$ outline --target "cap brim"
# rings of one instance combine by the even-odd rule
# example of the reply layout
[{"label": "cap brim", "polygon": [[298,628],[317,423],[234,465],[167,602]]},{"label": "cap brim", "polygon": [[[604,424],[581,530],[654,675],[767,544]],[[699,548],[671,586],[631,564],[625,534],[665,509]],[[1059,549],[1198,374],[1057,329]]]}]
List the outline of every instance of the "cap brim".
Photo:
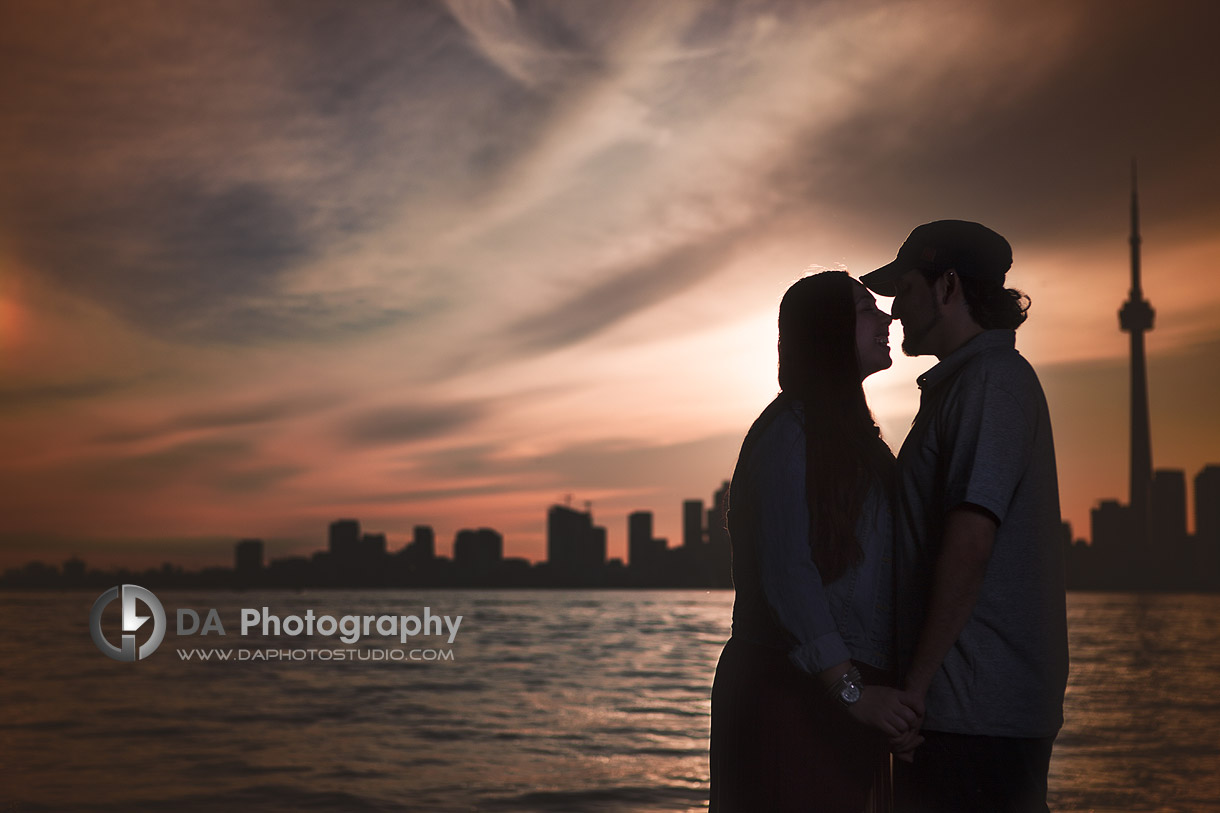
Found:
[{"label": "cap brim", "polygon": [[867,288],[882,296],[891,297],[896,296],[896,284],[898,279],[905,271],[905,264],[901,264],[896,258],[894,261],[876,270],[862,276],[860,280]]}]

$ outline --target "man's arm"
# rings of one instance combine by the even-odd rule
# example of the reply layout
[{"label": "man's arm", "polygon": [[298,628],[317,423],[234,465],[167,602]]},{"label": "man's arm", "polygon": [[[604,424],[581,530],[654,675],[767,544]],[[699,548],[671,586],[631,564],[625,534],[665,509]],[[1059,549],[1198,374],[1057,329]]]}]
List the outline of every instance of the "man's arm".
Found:
[{"label": "man's arm", "polygon": [[935,566],[928,606],[928,611],[905,683],[907,688],[922,700],[944,659],[968,621],[977,600],[986,571],[998,523],[991,512],[965,502],[948,512],[941,550]]}]

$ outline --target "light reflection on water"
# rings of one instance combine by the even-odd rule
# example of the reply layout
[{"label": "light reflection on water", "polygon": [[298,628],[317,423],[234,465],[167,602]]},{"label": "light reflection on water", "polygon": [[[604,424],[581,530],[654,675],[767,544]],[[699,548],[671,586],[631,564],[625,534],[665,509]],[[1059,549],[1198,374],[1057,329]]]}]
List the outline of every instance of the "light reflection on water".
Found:
[{"label": "light reflection on water", "polygon": [[1082,593],[1069,595],[1069,630],[1072,665],[1065,711],[1067,720],[1056,745],[1050,778],[1057,809],[1108,811],[1220,811],[1220,627],[1220,596],[1101,594]]},{"label": "light reflection on water", "polygon": [[[0,810],[204,810],[464,811],[468,810],[657,811],[705,808],[710,683],[728,627],[732,596],[730,591],[478,591],[190,593],[162,592],[171,630],[159,652],[137,664],[115,663],[94,650],[86,626],[93,593],[1,593],[0,685],[6,702],[0,724]],[[1052,809],[1066,811],[1220,810],[1220,703],[1217,699],[1220,596],[1070,595],[1072,669],[1064,726],[1051,767]],[[450,663],[184,662],[174,652],[182,646],[346,647],[335,639],[237,637],[238,609],[268,605],[274,613],[391,614],[432,613],[464,616]],[[185,638],[172,633],[178,607],[218,607],[229,637]],[[407,646],[449,648],[443,639],[429,638]],[[374,635],[373,645],[399,646]]]}]

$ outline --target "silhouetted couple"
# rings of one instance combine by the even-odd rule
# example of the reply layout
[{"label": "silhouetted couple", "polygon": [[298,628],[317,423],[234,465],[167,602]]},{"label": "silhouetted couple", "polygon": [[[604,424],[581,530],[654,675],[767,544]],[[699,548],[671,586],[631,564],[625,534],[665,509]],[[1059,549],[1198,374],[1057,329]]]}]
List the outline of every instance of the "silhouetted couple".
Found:
[{"label": "silhouetted couple", "polygon": [[[785,294],[779,310],[779,394],[757,419],[743,443],[731,485],[728,518],[735,590],[732,635],[721,656],[712,693],[711,812],[890,810],[907,811],[1045,811],[1051,746],[1060,727],[1067,674],[1066,618],[1057,480],[1048,408],[1034,371],[1015,349],[1015,330],[1025,319],[1029,300],[1003,284],[1013,259],[1006,239],[975,222],[939,221],[915,228],[893,262],[857,281],[842,272],[823,272],[798,280]],[[919,378],[920,409],[896,460],[882,439],[864,397],[862,380],[891,366],[888,332],[892,317],[901,320],[906,355],[935,355],[940,362]],[[870,290],[893,299],[893,317],[880,310]]]}]

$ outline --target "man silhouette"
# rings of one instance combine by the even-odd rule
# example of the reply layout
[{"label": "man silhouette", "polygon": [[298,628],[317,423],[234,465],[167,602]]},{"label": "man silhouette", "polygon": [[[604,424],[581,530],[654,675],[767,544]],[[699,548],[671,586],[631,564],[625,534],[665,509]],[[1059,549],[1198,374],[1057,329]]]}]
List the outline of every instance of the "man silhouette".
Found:
[{"label": "man silhouette", "polygon": [[893,262],[862,278],[876,293],[894,297],[893,316],[902,322],[906,355],[935,355],[940,362],[918,379],[922,397],[917,417],[899,453],[895,553],[898,664],[908,690],[925,699],[924,743],[895,762],[895,803],[899,811],[1046,811],[1047,775],[1053,741],[1062,723],[1062,705],[1068,669],[1065,602],[1057,479],[1049,412],[1033,367],[1015,350],[1015,329],[1027,318],[1028,298],[1003,284],[1013,259],[1006,239],[978,223],[944,219],[915,228]]}]

